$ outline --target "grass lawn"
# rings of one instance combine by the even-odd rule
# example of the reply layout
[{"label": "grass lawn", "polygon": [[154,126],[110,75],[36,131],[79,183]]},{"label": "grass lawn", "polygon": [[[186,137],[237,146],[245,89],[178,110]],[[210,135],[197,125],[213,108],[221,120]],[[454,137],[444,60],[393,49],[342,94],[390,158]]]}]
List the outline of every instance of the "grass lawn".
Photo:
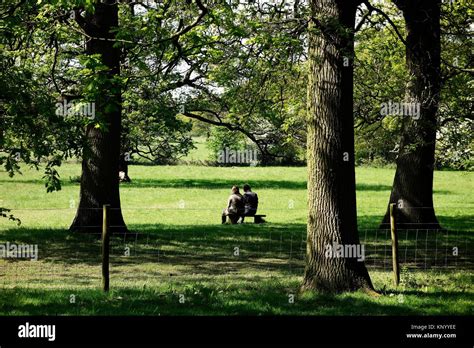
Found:
[{"label": "grass lawn", "polygon": [[[302,167],[252,167],[218,168],[198,166],[131,166],[129,173],[133,183],[120,186],[124,217],[132,233],[126,238],[112,238],[111,277],[111,293],[103,294],[100,290],[100,243],[89,236],[68,234],[67,229],[73,218],[78,200],[79,186],[72,179],[80,174],[80,164],[63,165],[60,172],[63,182],[62,191],[46,194],[40,171],[24,170],[23,175],[12,178],[0,171],[0,206],[11,208],[13,213],[23,221],[20,227],[5,219],[0,219],[0,243],[39,244],[39,261],[0,260],[0,315],[54,314],[67,315],[145,314],[149,315],[196,314],[309,314],[321,315],[420,314],[473,314],[474,294],[472,263],[474,212],[474,173],[442,171],[435,172],[434,198],[437,214],[443,226],[450,231],[446,234],[425,234],[401,236],[401,246],[406,246],[407,261],[402,276],[402,285],[394,289],[390,270],[390,237],[376,229],[385,210],[394,173],[393,169],[357,167],[357,200],[361,240],[367,244],[368,254],[366,261],[374,284],[384,295],[376,298],[360,293],[342,294],[334,296],[319,294],[297,294],[303,267],[306,210],[306,170]],[[260,198],[260,212],[267,215],[268,223],[261,225],[220,226],[220,215],[232,184],[251,183]],[[449,248],[458,243],[464,262],[446,256]],[[430,261],[441,267],[423,269],[429,255],[413,252],[415,248],[430,250]],[[296,296],[294,303],[290,303],[291,294]]]},{"label": "grass lawn", "polygon": [[194,147],[188,154],[188,155],[181,159],[186,163],[204,163],[210,160],[210,151],[207,145],[205,136],[199,136],[193,138]]}]

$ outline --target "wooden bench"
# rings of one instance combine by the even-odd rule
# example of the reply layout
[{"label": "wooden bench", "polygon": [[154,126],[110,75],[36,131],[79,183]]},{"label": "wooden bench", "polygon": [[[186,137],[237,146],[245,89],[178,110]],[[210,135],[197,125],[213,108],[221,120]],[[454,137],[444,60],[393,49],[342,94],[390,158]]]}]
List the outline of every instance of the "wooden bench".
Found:
[{"label": "wooden bench", "polygon": [[266,215],[259,214],[255,214],[257,215],[247,216],[244,217],[245,219],[252,218],[254,219],[254,223],[259,224],[263,223],[266,221],[262,218],[266,217]]},{"label": "wooden bench", "polygon": [[[262,218],[266,217],[266,215],[258,214],[253,216],[254,220],[254,223],[258,224],[263,223],[266,221]],[[248,216],[251,217],[252,217],[252,216]]]},{"label": "wooden bench", "polygon": [[[258,214],[251,216],[247,216],[243,217],[246,219],[250,218],[254,218],[254,223],[256,224],[260,224],[265,222],[266,221],[262,218],[266,217],[266,215]],[[240,219],[240,216],[236,215],[228,215],[229,219],[230,220],[232,224],[237,224],[239,219]]]}]

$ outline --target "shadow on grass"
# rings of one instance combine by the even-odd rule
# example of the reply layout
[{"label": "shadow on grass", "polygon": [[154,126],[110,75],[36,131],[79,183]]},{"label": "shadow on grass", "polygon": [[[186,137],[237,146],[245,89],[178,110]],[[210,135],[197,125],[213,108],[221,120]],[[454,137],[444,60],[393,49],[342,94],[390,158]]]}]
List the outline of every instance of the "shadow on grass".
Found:
[{"label": "shadow on grass", "polygon": [[[306,224],[279,224],[265,223],[267,224],[170,226],[162,225],[133,225],[128,227],[135,232],[111,236],[111,263],[119,265],[134,265],[139,266],[146,263],[179,268],[181,273],[188,274],[219,275],[241,272],[247,270],[259,273],[269,272],[284,276],[292,274],[300,274],[303,268],[306,248]],[[466,268],[472,265],[472,250],[474,250],[474,234],[470,231],[442,232],[430,231],[404,231],[399,237],[400,259],[405,265],[414,267],[453,266]],[[0,233],[0,243],[38,244],[40,261],[73,265],[79,264],[100,265],[101,249],[100,240],[90,235],[78,234],[59,229],[44,230],[19,227]],[[360,239],[365,248],[366,265],[371,268],[385,269],[391,265],[391,247],[390,230],[360,230]],[[451,256],[452,245],[459,246],[459,256]],[[154,271],[149,267],[146,271]]]},{"label": "shadow on grass", "polygon": [[[256,284],[251,282],[229,284],[193,282],[182,284],[169,284],[165,287],[156,289],[132,287],[114,289],[107,295],[96,289],[29,289],[18,287],[14,289],[4,289],[0,294],[0,314],[5,315],[174,315],[345,315],[380,315],[469,314],[470,309],[460,306],[452,306],[458,301],[474,301],[473,294],[454,291],[441,291],[426,293],[417,291],[403,293],[406,301],[399,303],[395,297],[383,296],[376,298],[360,293],[350,293],[335,295],[312,293],[297,295],[294,303],[290,304],[288,300],[288,294],[296,293],[299,285],[298,281],[283,284],[276,281],[263,281]],[[73,291],[76,296],[76,303],[72,304],[67,301]],[[179,303],[179,294],[184,294],[186,300],[185,304]]]},{"label": "shadow on grass", "polygon": [[[437,214],[437,217],[440,223],[443,228],[447,229],[446,233],[450,233],[450,231],[469,230],[474,232],[474,215],[465,215],[449,216]],[[358,216],[358,220],[359,230],[370,229],[378,229],[383,219],[383,212],[379,215],[372,215]]]},{"label": "shadow on grass", "polygon": [[[239,182],[235,180],[221,179],[175,179],[171,180],[153,179],[137,179],[126,185],[128,187],[152,187],[175,188],[194,188],[217,189],[228,189],[234,185],[241,185],[245,182]],[[251,180],[251,185],[255,190],[262,189],[295,189],[306,190],[307,186],[307,181],[301,181],[269,180]],[[364,191],[390,191],[391,187],[386,185],[357,184],[357,190]]]},{"label": "shadow on grass", "polygon": [[[112,292],[106,296],[96,287],[100,282],[100,242],[90,236],[70,233],[59,229],[46,230],[17,228],[0,233],[0,243],[7,241],[25,244],[38,244],[40,255],[38,264],[27,261],[6,261],[7,269],[11,263],[21,264],[24,269],[31,267],[26,274],[13,274],[14,288],[3,288],[0,292],[0,314],[15,315],[67,314],[72,315],[206,315],[271,314],[298,315],[404,315],[427,314],[468,314],[473,310],[461,304],[474,301],[472,292],[454,290],[426,292],[411,289],[391,293],[404,295],[404,303],[399,303],[396,296],[373,298],[361,293],[333,295],[310,293],[297,296],[295,304],[288,303],[288,294],[297,294],[302,272],[306,228],[304,224],[268,224],[183,226],[137,225],[131,227],[136,233],[111,237],[111,270]],[[383,249],[387,241],[375,238],[376,230],[367,231],[367,252]],[[460,235],[472,239],[472,231],[459,231]],[[179,303],[178,294],[185,294],[186,306]],[[53,270],[50,276],[42,273],[50,264]],[[78,301],[72,305],[68,300],[73,292]],[[125,246],[130,247],[130,257],[123,256]],[[5,269],[0,267],[0,279]],[[237,246],[240,255],[234,255]],[[411,234],[408,243],[413,241]]]},{"label": "shadow on grass", "polygon": [[437,215],[438,219],[442,227],[448,229],[447,233],[451,230],[474,230],[474,215],[463,215],[453,216]]},{"label": "shadow on grass", "polygon": [[[248,181],[242,179],[243,183],[238,180],[224,179],[161,179],[157,178],[151,179],[142,179],[138,178],[129,183],[122,183],[122,187],[135,188],[185,188],[208,189],[229,189],[234,185],[242,185]],[[283,189],[306,190],[307,186],[306,181],[270,180],[250,180],[250,184],[257,191],[260,189]],[[391,185],[379,185],[358,183],[356,187],[357,191],[385,191],[389,193],[391,189]],[[10,183],[14,182],[18,184],[31,184],[44,185],[44,181],[39,179],[18,180],[18,178],[13,179],[1,179],[0,183]],[[79,182],[67,180],[62,180],[62,186],[79,186]],[[452,192],[445,190],[435,190],[434,194],[448,194]]]},{"label": "shadow on grass", "polygon": [[[301,267],[303,260],[306,228],[304,224],[266,225],[245,224],[233,226],[232,225],[176,226],[172,227],[147,225],[130,227],[137,232],[111,237],[111,263],[119,265],[139,265],[146,262],[185,268],[191,273],[218,275],[235,272],[243,268],[249,268],[256,271],[285,273],[292,272],[295,267]],[[101,246],[99,240],[90,235],[76,234],[61,229],[39,230],[19,227],[0,233],[0,241],[21,244],[38,244],[40,261],[73,265],[77,264],[96,265],[100,264]],[[130,254],[124,255],[127,247]],[[30,262],[28,261],[6,261],[10,262]]]}]

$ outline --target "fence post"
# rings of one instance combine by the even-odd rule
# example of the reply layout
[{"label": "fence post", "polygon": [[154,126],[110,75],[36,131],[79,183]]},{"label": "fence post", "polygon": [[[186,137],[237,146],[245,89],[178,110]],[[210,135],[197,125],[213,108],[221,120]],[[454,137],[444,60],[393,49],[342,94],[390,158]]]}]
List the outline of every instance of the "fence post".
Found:
[{"label": "fence post", "polygon": [[390,207],[390,225],[391,229],[392,251],[392,261],[394,276],[394,280],[395,286],[399,286],[400,274],[399,268],[398,251],[398,239],[396,225],[396,204],[391,202]]},{"label": "fence post", "polygon": [[107,205],[103,205],[103,215],[102,238],[102,285],[104,293],[109,291],[109,238],[109,220],[108,222],[109,215],[110,205],[106,204]]}]

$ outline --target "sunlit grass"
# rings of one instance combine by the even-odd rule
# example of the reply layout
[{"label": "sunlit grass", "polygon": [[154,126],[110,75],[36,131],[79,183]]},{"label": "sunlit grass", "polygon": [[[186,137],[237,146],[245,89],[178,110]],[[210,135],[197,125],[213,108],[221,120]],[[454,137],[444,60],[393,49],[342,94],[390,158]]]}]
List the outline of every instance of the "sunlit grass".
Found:
[{"label": "sunlit grass", "polygon": [[[220,213],[224,207],[232,185],[250,183],[260,198],[260,212],[268,214],[268,220],[277,223],[306,223],[306,169],[302,167],[238,167],[234,168],[191,166],[130,166],[131,184],[121,185],[121,198],[124,215],[129,226],[144,224],[188,225],[193,224],[205,225],[218,223]],[[80,172],[80,164],[65,164],[60,171],[64,186],[61,191],[47,194],[41,179],[42,173],[32,170],[25,170],[23,175],[10,178],[4,172],[0,172],[0,206],[10,207],[16,216],[22,219],[24,226],[33,227],[67,228],[73,219],[78,201],[79,185],[68,178],[78,176]],[[470,229],[474,224],[474,172],[435,172],[434,197],[436,212],[444,227],[452,229]],[[377,228],[385,211],[394,174],[394,169],[359,167],[357,171],[357,205],[360,228]],[[0,219],[0,228],[6,224]],[[39,211],[33,209],[53,209]]]},{"label": "sunlit grass", "polygon": [[[466,270],[446,269],[409,270],[402,273],[402,283],[397,289],[393,285],[389,264],[387,270],[367,259],[370,274],[375,286],[384,296],[374,298],[362,293],[343,294],[334,296],[319,294],[299,294],[302,273],[306,214],[306,169],[302,167],[251,167],[221,168],[193,166],[130,166],[131,184],[121,185],[123,213],[129,229],[143,237],[135,241],[133,233],[127,240],[113,239],[111,262],[111,294],[103,294],[100,290],[100,242],[87,236],[68,234],[67,229],[73,218],[78,201],[79,185],[70,179],[80,175],[80,164],[66,164],[60,170],[64,185],[61,191],[47,194],[41,180],[42,172],[25,170],[23,175],[10,178],[0,171],[0,206],[11,208],[13,214],[22,220],[21,227],[5,219],[0,219],[0,242],[37,243],[41,254],[38,261],[0,260],[0,313],[9,315],[40,314],[118,315],[247,314],[385,315],[390,314],[471,314],[474,302],[473,273]],[[367,245],[373,255],[385,258],[390,251],[388,241],[374,231],[384,214],[394,173],[394,169],[357,167],[357,203],[361,239],[368,238]],[[467,248],[471,247],[474,204],[473,172],[435,172],[434,198],[437,213],[444,227],[460,232]],[[220,215],[232,185],[250,183],[261,199],[260,212],[266,214],[268,223],[262,225],[220,226]],[[401,247],[414,244],[411,235],[409,240],[400,240]],[[123,256],[125,246],[130,246],[130,257]],[[239,258],[232,255],[236,245],[241,252]],[[455,235],[439,235],[446,240],[455,240]],[[295,304],[287,301],[292,293],[296,296]],[[185,304],[179,302],[179,295],[185,295]],[[71,295],[75,296],[76,302],[71,304]]]}]

